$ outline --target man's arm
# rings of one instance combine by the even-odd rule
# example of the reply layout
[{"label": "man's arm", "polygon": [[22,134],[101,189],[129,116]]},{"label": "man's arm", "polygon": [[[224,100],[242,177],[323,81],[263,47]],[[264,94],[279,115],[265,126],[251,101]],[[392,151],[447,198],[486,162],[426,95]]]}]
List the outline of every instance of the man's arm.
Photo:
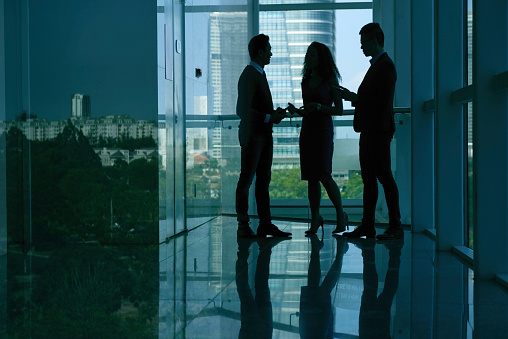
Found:
[{"label": "man's arm", "polygon": [[396,73],[393,63],[385,62],[379,69],[376,74],[375,81],[375,95],[373,99],[378,102],[374,103],[379,107],[388,107],[393,106],[393,95],[395,87],[396,77]]},{"label": "man's arm", "polygon": [[355,103],[357,100],[358,102],[358,94],[355,93],[350,91],[346,88],[345,87],[339,86],[342,96],[343,99],[350,102]]},{"label": "man's arm", "polygon": [[272,123],[278,124],[281,120],[285,118],[286,114],[286,109],[285,109],[278,107],[270,116],[269,122]]},{"label": "man's arm", "polygon": [[261,122],[265,121],[266,115],[273,112],[261,112],[256,110],[252,107],[252,103],[256,90],[259,85],[259,83],[254,75],[249,71],[244,71],[240,77],[238,85],[237,115],[242,119],[253,122]]}]

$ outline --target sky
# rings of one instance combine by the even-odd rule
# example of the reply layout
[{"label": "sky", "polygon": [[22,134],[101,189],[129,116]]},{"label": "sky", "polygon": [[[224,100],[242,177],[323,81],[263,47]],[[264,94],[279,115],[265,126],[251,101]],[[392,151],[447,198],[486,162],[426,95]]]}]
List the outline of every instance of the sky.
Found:
[{"label": "sky", "polygon": [[51,120],[67,119],[71,114],[71,95],[75,93],[88,94],[91,99],[91,111],[92,117],[127,114],[136,119],[157,120],[157,51],[156,0],[53,0],[49,1],[37,0],[29,0],[30,72],[30,105],[32,114]]}]

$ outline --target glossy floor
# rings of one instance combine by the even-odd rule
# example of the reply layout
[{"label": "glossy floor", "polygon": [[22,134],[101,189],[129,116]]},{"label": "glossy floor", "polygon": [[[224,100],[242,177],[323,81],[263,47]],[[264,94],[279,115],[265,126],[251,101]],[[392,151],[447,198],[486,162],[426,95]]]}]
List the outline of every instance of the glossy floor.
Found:
[{"label": "glossy floor", "polygon": [[191,231],[159,245],[130,244],[125,246],[88,244],[27,256],[13,246],[1,260],[2,286],[7,292],[0,295],[0,337],[17,338],[189,338],[408,338],[508,338],[508,292],[492,281],[473,281],[474,273],[449,252],[436,252],[433,240],[425,235],[405,232],[404,240],[381,243],[367,240],[349,241],[342,237],[331,235],[332,225],[325,225],[324,232],[305,238],[306,222],[275,221],[280,228],[293,233],[292,239],[236,240],[236,220],[231,217],[190,220]]},{"label": "glossy floor", "polygon": [[494,282],[473,280],[473,272],[464,265],[451,252],[436,252],[433,240],[422,234],[405,233],[405,241],[379,242],[365,240],[350,242],[339,236],[331,236],[332,225],[325,225],[324,236],[305,237],[304,232],[308,227],[308,223],[281,221],[277,222],[277,226],[293,233],[292,240],[263,239],[256,241],[245,240],[238,242],[235,235],[236,226],[234,218],[217,218],[193,230],[188,235],[173,239],[161,249],[161,270],[166,282],[161,284],[160,322],[159,333],[164,338],[447,338],[508,338],[508,293]]}]

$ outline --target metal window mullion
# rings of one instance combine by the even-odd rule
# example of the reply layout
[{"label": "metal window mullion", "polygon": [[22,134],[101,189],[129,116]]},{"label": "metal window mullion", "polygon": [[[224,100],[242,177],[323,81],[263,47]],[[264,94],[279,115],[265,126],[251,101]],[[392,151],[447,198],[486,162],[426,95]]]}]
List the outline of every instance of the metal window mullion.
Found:
[{"label": "metal window mullion", "polygon": [[212,5],[190,6],[185,6],[185,13],[192,13],[215,12],[239,12],[252,11],[252,13],[261,11],[265,12],[274,11],[292,11],[315,10],[326,10],[371,9],[373,8],[372,2],[359,2],[337,3],[324,3],[318,4],[314,3],[308,4],[268,4],[260,5],[258,0],[248,0],[248,5]]},{"label": "metal window mullion", "polygon": [[264,12],[267,11],[292,11],[315,10],[334,10],[357,9],[372,9],[372,2],[350,2],[346,3],[314,3],[292,4],[269,4],[259,5],[259,10]]}]

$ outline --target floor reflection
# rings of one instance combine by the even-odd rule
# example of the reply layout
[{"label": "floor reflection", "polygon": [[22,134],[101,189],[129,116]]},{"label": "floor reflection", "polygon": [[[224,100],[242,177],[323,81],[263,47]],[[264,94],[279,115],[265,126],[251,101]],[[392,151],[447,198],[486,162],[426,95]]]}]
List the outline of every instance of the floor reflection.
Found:
[{"label": "floor reflection", "polygon": [[331,296],[331,292],[335,287],[339,278],[342,266],[343,256],[348,249],[347,240],[340,236],[334,235],[336,242],[336,252],[334,260],[323,281],[321,283],[321,274],[320,251],[323,247],[324,243],[322,239],[320,240],[316,234],[309,236],[311,243],[311,250],[307,286],[301,286],[300,305],[300,320],[299,325],[301,338],[333,338],[334,330],[334,320]]},{"label": "floor reflection", "polygon": [[259,254],[256,261],[256,265],[254,283],[254,289],[249,285],[248,266],[249,248],[255,240],[251,239],[237,239],[238,243],[238,257],[236,263],[236,283],[240,304],[241,325],[238,338],[257,338],[259,339],[272,338],[273,327],[272,306],[270,295],[270,290],[268,282],[269,276],[270,258],[273,249],[279,242],[290,239],[272,238],[260,238],[256,240],[259,247]]},{"label": "floor reflection", "polygon": [[331,235],[332,225],[325,225],[324,233],[308,237],[303,234],[309,224],[302,222],[278,221],[277,226],[293,233],[293,238],[282,241],[272,238],[238,242],[236,236],[236,222],[234,217],[220,217],[201,224],[189,232],[158,245],[101,246],[96,244],[76,244],[43,254],[24,253],[13,246],[0,262],[0,276],[4,276],[0,301],[0,337],[15,338],[316,338],[505,338],[508,331],[508,292],[492,281],[475,281],[473,272],[449,252],[436,252],[434,241],[423,234],[412,234],[406,231],[404,242],[378,242],[366,240],[349,240]]},{"label": "floor reflection", "polygon": [[392,304],[399,284],[399,274],[401,250],[404,244],[403,240],[384,241],[383,243],[389,252],[389,260],[383,289],[378,296],[379,284],[378,274],[376,268],[374,248],[376,242],[372,239],[349,239],[362,250],[363,266],[363,278],[364,288],[361,305],[359,319],[359,338],[392,338],[392,330],[390,325]]}]

